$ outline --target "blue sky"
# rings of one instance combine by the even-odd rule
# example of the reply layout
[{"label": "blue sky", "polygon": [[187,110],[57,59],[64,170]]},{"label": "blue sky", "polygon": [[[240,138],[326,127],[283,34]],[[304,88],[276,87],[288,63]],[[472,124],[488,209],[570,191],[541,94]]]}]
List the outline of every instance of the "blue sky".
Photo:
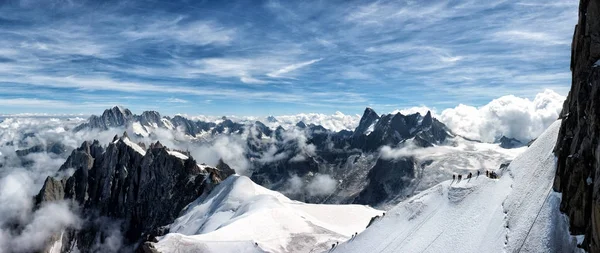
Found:
[{"label": "blue sky", "polygon": [[331,113],[337,111],[360,114],[367,105],[381,112],[402,108],[424,105],[438,109],[454,107],[459,104],[482,105],[497,97],[510,94],[530,98],[548,88],[566,96],[570,86],[570,43],[577,16],[577,1],[516,0],[502,1],[428,1],[148,1],[7,0],[0,3],[0,114],[23,113],[100,113],[105,108],[118,104],[139,112],[143,110],[157,110],[164,114],[247,115],[273,115],[309,112]]}]

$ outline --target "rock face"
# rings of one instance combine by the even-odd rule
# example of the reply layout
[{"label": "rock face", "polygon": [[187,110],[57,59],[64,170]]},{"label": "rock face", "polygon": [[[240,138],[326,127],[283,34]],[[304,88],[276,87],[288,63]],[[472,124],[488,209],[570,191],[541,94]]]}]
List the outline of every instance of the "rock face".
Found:
[{"label": "rock face", "polygon": [[166,126],[162,120],[161,114],[155,111],[145,111],[140,115],[135,117],[137,121],[139,121],[141,125],[146,126],[153,126],[162,128],[166,128]]},{"label": "rock face", "polygon": [[[247,129],[244,124],[237,123],[225,118],[218,124],[211,122],[197,121],[188,119],[178,115],[172,118],[168,117],[162,117],[157,111],[145,111],[140,115],[133,115],[130,110],[116,105],[115,107],[105,110],[101,116],[92,115],[87,122],[80,125],[74,128],[75,132],[87,129],[109,130],[109,128],[126,127],[132,126],[135,123],[140,125],[138,127],[147,132],[153,128],[171,129],[176,128],[180,129],[186,134],[193,137],[197,137],[201,134],[208,133],[212,135],[225,134],[241,134]],[[259,124],[268,131],[272,131],[263,124],[257,121],[255,125]]]},{"label": "rock face", "polygon": [[429,111],[424,117],[417,113],[409,115],[404,115],[400,113],[383,115],[377,119],[376,114],[368,107],[363,117],[353,136],[352,147],[360,149],[369,152],[375,151],[384,145],[392,146],[396,146],[406,140],[414,138],[416,146],[427,147],[437,144],[443,143],[448,137],[452,136],[451,131],[442,123],[432,117]]},{"label": "rock face", "polygon": [[125,245],[131,245],[143,241],[165,230],[160,227],[171,224],[182,209],[188,204],[213,187],[214,182],[219,182],[236,171],[221,162],[219,168],[199,167],[193,158],[183,159],[168,152],[173,152],[157,142],[146,149],[132,142],[125,134],[123,137],[117,138],[105,148],[97,141],[83,143],[79,149],[75,149],[59,170],[75,169],[74,175],[64,179],[47,178],[41,191],[36,197],[36,206],[40,205],[44,202],[66,199],[82,207],[82,215],[89,222],[79,230],[68,233],[69,237],[63,239],[63,250],[75,247],[84,252],[91,251],[95,242],[104,240],[107,235],[98,225],[98,220],[109,218],[120,221],[120,229],[125,238]]},{"label": "rock face", "polygon": [[499,141],[502,148],[509,149],[521,147],[523,146],[523,143],[518,140],[513,138],[509,138],[505,136],[502,136]]},{"label": "rock face", "polygon": [[39,144],[26,149],[16,151],[17,156],[22,157],[26,156],[32,153],[37,153],[46,152],[58,155],[65,153],[67,151],[67,147],[64,144],[60,143],[50,143],[46,145],[43,145]]},{"label": "rock face", "polygon": [[412,180],[415,178],[415,161],[411,157],[406,158],[394,159],[387,160],[383,159],[379,159],[373,168],[367,173],[368,185],[359,195],[354,202],[357,203],[371,205],[373,206],[400,195],[407,195],[402,193],[408,190]]},{"label": "rock face", "polygon": [[[252,178],[254,182],[272,189],[285,192],[291,197],[297,200],[314,203],[346,203],[367,204],[375,206],[384,202],[400,200],[408,193],[412,193],[416,180],[418,163],[410,157],[388,160],[380,158],[379,150],[382,146],[399,147],[409,142],[420,147],[429,147],[435,145],[442,145],[452,134],[446,126],[432,117],[430,112],[423,116],[419,114],[404,115],[400,113],[383,115],[380,116],[370,108],[366,108],[358,126],[354,131],[331,132],[321,126],[298,122],[295,130],[304,132],[305,140],[294,139],[280,142],[267,148],[257,145],[251,150],[267,150],[273,148],[272,157],[267,161],[255,162]],[[341,191],[326,197],[310,196],[305,193],[288,193],[295,190],[286,189],[290,178],[301,179],[305,182],[310,182],[316,174],[328,174],[337,179],[343,179],[338,187]],[[342,189],[354,189],[346,192]],[[277,137],[278,130],[274,133]]]},{"label": "rock face", "polygon": [[129,109],[118,106],[113,107],[113,108],[105,110],[101,116],[92,115],[89,119],[88,123],[81,124],[73,130],[78,131],[86,128],[106,130],[112,127],[124,126],[128,124],[133,120],[134,116]]},{"label": "rock face", "polygon": [[193,121],[178,115],[172,118],[173,119],[168,118],[172,124],[175,128],[180,128],[187,134],[191,136],[195,136],[203,132],[207,132],[209,131],[216,126],[216,124],[211,122]]},{"label": "rock face", "polygon": [[375,124],[380,117],[379,116],[374,110],[370,108],[366,108],[361,119],[357,128],[355,129],[354,134],[356,135],[365,134],[369,128]]},{"label": "rock face", "polygon": [[579,8],[579,19],[575,31],[572,46],[571,68],[572,72],[572,86],[561,113],[562,123],[555,149],[557,157],[557,171],[554,184],[554,190],[562,192],[561,210],[569,216],[571,234],[585,234],[585,239],[581,246],[591,252],[600,252],[600,183],[598,183],[600,176],[600,69],[598,62],[600,58],[600,0],[581,0]]}]

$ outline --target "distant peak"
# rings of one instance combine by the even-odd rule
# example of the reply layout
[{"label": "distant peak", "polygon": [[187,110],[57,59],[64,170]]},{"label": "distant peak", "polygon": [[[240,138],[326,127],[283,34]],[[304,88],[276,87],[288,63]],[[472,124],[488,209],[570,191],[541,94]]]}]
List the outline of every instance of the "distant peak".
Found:
[{"label": "distant peak", "polygon": [[271,115],[267,117],[267,121],[270,122],[275,123],[273,122],[278,122],[278,120],[273,116]]},{"label": "distant peak", "polygon": [[307,127],[305,123],[303,121],[299,121],[296,125],[296,127],[302,128],[306,128]]},{"label": "distant peak", "polygon": [[119,112],[124,115],[131,114],[131,111],[128,109],[122,106],[118,105],[110,109],[111,110],[115,112]]},{"label": "distant peak", "polygon": [[373,114],[377,115],[377,113],[370,107],[366,107],[364,111],[363,115],[369,114]]}]

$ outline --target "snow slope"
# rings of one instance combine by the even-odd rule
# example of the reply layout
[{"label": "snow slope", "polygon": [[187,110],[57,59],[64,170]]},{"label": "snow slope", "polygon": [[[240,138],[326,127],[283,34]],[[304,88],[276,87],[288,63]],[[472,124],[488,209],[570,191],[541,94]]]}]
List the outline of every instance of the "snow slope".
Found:
[{"label": "snow slope", "polygon": [[569,236],[566,219],[558,212],[559,196],[550,191],[555,171],[555,161],[552,152],[558,133],[560,120],[551,125],[522,155],[517,157],[505,171],[498,171],[501,179],[490,179],[483,175],[459,182],[445,181],[399,204],[387,212],[385,216],[355,238],[336,247],[335,252],[572,252],[574,248],[574,239]]},{"label": "snow slope", "polygon": [[366,206],[356,205],[332,205],[308,204],[291,200],[280,193],[265,188],[254,183],[247,177],[235,175],[225,180],[214,189],[209,196],[199,198],[185,209],[182,214],[170,227],[170,233],[160,239],[154,246],[161,252],[320,252],[330,249],[333,243],[347,240],[353,233],[363,231],[373,216],[381,215],[382,212]]}]

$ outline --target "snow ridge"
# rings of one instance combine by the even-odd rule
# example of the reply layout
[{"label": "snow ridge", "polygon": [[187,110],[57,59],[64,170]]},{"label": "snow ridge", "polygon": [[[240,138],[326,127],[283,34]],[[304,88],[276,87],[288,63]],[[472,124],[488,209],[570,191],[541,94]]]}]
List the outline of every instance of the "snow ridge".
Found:
[{"label": "snow ridge", "polygon": [[556,141],[561,121],[556,121],[536,141],[531,147],[513,161],[508,168],[498,171],[500,179],[489,179],[485,174],[461,181],[445,181],[399,204],[387,212],[385,216],[355,238],[339,245],[335,252],[499,252],[572,252],[575,248],[575,239],[569,236],[567,223],[558,210],[560,202],[558,194],[549,194],[553,181],[556,165],[552,150]]}]

